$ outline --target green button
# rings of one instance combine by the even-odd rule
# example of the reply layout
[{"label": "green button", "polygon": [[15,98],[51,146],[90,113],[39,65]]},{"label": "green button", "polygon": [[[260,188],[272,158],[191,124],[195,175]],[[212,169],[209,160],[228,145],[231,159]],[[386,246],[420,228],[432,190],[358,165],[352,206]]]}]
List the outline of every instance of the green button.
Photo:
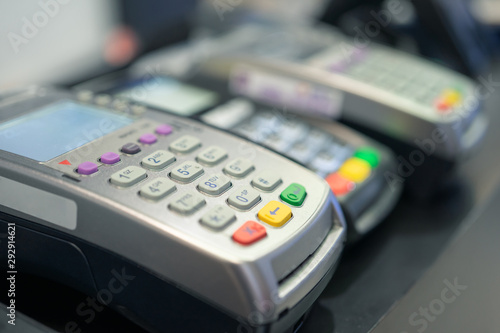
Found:
[{"label": "green button", "polygon": [[452,86],[452,89],[463,95],[465,94],[465,87],[461,84],[456,84]]},{"label": "green button", "polygon": [[372,168],[373,168],[377,167],[380,161],[379,156],[379,154],[377,150],[367,147],[363,148],[358,149],[354,155],[354,157],[356,157],[365,161],[369,163]]},{"label": "green button", "polygon": [[291,205],[296,206],[301,206],[304,201],[307,194],[305,189],[303,186],[296,183],[293,183],[287,187],[280,195],[280,198],[285,202]]}]

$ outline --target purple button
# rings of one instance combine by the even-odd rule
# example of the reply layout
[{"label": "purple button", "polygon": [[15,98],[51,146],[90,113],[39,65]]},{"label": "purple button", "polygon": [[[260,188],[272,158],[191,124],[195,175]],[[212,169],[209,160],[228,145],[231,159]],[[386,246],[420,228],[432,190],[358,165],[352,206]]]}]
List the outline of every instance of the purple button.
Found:
[{"label": "purple button", "polygon": [[156,129],[156,133],[160,135],[168,135],[172,133],[172,127],[170,125],[165,124],[158,126]]},{"label": "purple button", "polygon": [[329,69],[330,71],[335,72],[344,72],[347,67],[348,66],[344,63],[343,62],[339,63],[336,63],[330,66]]},{"label": "purple button", "polygon": [[120,161],[120,155],[113,152],[107,152],[102,155],[100,159],[102,163],[112,165],[110,164],[114,164]]},{"label": "purple button", "polygon": [[137,144],[133,143],[126,143],[121,149],[122,152],[126,154],[130,154],[130,155],[139,153],[141,150],[141,149]]},{"label": "purple button", "polygon": [[353,52],[354,58],[356,61],[360,61],[362,60],[366,57],[367,53],[366,49],[364,49],[356,48]]},{"label": "purple button", "polygon": [[84,162],[78,165],[77,171],[79,174],[86,175],[90,175],[98,171],[98,167],[97,164],[90,162]]},{"label": "purple button", "polygon": [[144,144],[152,144],[157,142],[157,137],[153,134],[149,133],[145,133],[147,134],[143,134],[140,138],[139,141]]}]

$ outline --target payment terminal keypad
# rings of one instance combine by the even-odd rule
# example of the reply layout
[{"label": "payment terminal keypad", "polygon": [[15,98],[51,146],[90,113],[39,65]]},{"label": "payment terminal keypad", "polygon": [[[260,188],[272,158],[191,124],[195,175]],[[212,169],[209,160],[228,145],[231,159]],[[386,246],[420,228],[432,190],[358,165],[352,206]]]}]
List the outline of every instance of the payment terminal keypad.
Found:
[{"label": "payment terminal keypad", "polygon": [[[378,165],[380,154],[374,147],[356,147],[331,134],[317,128],[277,110],[256,110],[247,100],[236,98],[203,115],[201,119],[213,125],[230,130],[252,141],[259,143],[301,163],[329,181],[332,190],[339,197],[350,193],[367,180]],[[252,178],[252,185],[263,191],[271,190],[279,184],[279,176],[274,172],[268,170]],[[238,159],[229,162],[224,169],[226,173],[234,177],[245,177],[253,167],[250,162],[243,159]],[[224,123],[223,119],[231,119]]]},{"label": "payment terminal keypad", "polygon": [[312,65],[337,73],[391,93],[396,97],[403,98],[408,102],[424,107],[418,112],[425,112],[425,117],[436,119],[451,112],[459,107],[470,93],[470,82],[457,75],[453,75],[439,66],[401,52],[396,52],[392,49],[388,49],[382,46],[375,46],[363,49],[358,49],[353,46],[352,56],[345,56],[340,48],[332,48],[312,57],[309,61]]},{"label": "payment terminal keypad", "polygon": [[[198,225],[214,232],[223,233],[232,225],[238,223],[243,227],[234,229],[229,236],[235,243],[246,246],[265,238],[269,233],[267,228],[283,228],[292,219],[297,210],[304,209],[303,205],[308,199],[308,183],[302,183],[300,178],[294,179],[295,182],[286,182],[282,176],[282,170],[270,168],[265,165],[258,165],[252,157],[246,157],[244,153],[237,155],[231,154],[224,141],[219,144],[204,144],[203,138],[194,131],[183,131],[179,134],[174,125],[152,123],[144,120],[135,125],[135,130],[124,129],[123,134],[117,133],[116,138],[109,140],[116,149],[100,153],[96,158],[81,162],[74,170],[71,166],[60,165],[53,161],[48,162],[59,169],[70,170],[81,177],[92,178],[104,171],[112,170],[107,180],[110,187],[117,191],[129,191],[135,194],[138,200],[152,204],[163,205],[169,213],[182,217],[190,217],[196,214]],[[268,114],[260,113],[247,124],[277,134],[273,128],[269,128],[268,123],[276,127],[285,129],[282,139],[291,147],[300,139],[308,135],[309,127],[299,123],[285,123]],[[238,219],[238,213],[247,213],[255,211],[253,220],[245,221]],[[332,139],[324,134],[322,144],[331,143]],[[216,205],[210,198],[219,198]],[[314,132],[310,140],[318,139]],[[61,156],[58,160],[67,159],[71,157]],[[265,199],[270,193],[272,200]],[[136,161],[130,165],[129,159]],[[103,149],[111,144],[107,143]]]}]

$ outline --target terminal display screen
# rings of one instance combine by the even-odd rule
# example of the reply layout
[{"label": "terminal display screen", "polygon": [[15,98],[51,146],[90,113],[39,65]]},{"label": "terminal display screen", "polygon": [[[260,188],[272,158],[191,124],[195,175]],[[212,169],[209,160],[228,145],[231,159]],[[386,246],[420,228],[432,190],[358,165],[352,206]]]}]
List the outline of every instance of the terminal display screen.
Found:
[{"label": "terminal display screen", "polygon": [[215,105],[219,99],[216,93],[203,89],[182,83],[174,79],[163,77],[156,77],[149,80],[141,82],[129,88],[122,90],[117,96],[124,97],[147,105],[153,107],[168,111],[181,116],[190,116],[198,113],[206,109]]},{"label": "terminal display screen", "polygon": [[89,106],[69,101],[62,101],[46,106],[41,109],[0,124],[0,149],[9,152],[38,161],[44,162],[75,149],[128,125],[134,122],[131,118]]}]

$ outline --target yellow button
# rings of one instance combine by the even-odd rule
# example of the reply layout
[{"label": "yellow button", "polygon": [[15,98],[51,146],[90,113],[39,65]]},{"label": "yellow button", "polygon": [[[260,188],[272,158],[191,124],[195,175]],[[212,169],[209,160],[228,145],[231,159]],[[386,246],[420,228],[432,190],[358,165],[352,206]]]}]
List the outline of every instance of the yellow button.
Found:
[{"label": "yellow button", "polygon": [[277,201],[271,201],[263,207],[258,213],[258,218],[262,221],[274,227],[279,227],[285,224],[292,216],[292,212],[290,208],[282,203]]},{"label": "yellow button", "polygon": [[458,104],[462,99],[462,97],[460,93],[454,90],[449,89],[444,91],[442,99],[445,103],[451,106],[454,106]]},{"label": "yellow button", "polygon": [[339,170],[340,175],[349,180],[353,181],[357,183],[361,183],[369,177],[371,173],[371,165],[366,161],[355,157],[349,159],[343,164]]}]

